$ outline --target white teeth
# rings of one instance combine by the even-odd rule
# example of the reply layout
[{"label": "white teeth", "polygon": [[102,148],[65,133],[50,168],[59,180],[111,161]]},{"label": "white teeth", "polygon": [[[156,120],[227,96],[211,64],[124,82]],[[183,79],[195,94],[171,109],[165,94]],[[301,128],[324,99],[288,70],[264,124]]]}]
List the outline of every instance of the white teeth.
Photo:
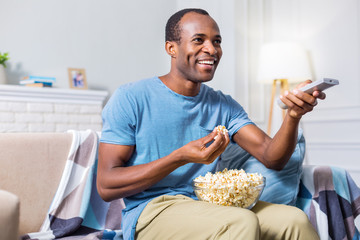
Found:
[{"label": "white teeth", "polygon": [[201,64],[206,64],[213,65],[214,63],[214,61],[212,60],[202,60],[198,62]]}]

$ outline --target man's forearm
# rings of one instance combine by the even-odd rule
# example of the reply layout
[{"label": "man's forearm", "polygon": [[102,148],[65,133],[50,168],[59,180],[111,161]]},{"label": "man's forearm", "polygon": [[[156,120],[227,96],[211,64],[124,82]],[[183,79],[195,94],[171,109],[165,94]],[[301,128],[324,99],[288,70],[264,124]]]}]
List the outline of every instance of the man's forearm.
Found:
[{"label": "man's forearm", "polygon": [[301,118],[294,118],[287,114],[279,130],[270,142],[265,152],[264,157],[265,161],[271,162],[271,168],[275,169],[280,170],[284,167],[290,158],[295,148],[297,142],[298,130],[298,126]]},{"label": "man's forearm", "polygon": [[185,164],[183,161],[177,160],[175,154],[171,154],[167,156],[149,163],[126,167],[114,167],[105,171],[99,172],[100,176],[98,176],[101,180],[98,184],[98,189],[100,194],[104,200],[109,201],[119,198],[121,198],[136,194],[147,189],[161,180],[177,168]]}]

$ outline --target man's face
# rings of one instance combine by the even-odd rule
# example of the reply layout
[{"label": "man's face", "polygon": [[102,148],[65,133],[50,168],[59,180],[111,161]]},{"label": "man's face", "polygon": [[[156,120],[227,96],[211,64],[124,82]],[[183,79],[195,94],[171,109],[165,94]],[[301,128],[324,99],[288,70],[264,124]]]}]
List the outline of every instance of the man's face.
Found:
[{"label": "man's face", "polygon": [[210,81],[213,77],[218,64],[222,55],[220,31],[215,21],[209,16],[199,14],[197,13],[191,12],[184,15],[180,22],[181,36],[180,42],[177,46],[176,57],[176,68],[181,77],[194,82],[205,82]]}]

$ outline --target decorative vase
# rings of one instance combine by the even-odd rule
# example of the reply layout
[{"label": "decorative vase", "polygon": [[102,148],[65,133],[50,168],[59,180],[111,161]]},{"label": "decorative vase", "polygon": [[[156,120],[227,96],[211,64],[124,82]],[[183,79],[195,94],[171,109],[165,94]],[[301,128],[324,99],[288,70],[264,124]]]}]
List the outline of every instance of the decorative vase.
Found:
[{"label": "decorative vase", "polygon": [[4,66],[0,64],[0,84],[6,84],[7,82],[5,70]]}]

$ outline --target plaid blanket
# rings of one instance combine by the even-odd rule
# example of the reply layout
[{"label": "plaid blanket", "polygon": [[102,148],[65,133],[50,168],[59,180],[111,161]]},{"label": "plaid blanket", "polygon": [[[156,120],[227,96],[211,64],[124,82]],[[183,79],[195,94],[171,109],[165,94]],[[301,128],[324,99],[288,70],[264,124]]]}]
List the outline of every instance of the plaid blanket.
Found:
[{"label": "plaid blanket", "polygon": [[[27,234],[21,238],[25,240],[74,239],[105,239],[122,240],[121,221],[121,212],[125,206],[122,199],[116,200],[109,203],[103,201],[98,194],[96,186],[97,148],[99,139],[97,132],[89,130],[87,131],[70,131],[73,135],[73,140],[61,181],[42,227],[39,232]],[[349,239],[353,240],[359,239],[360,219],[360,190],[346,171],[339,168],[315,166],[304,166],[297,202],[297,206],[305,212],[317,230],[321,239]]]},{"label": "plaid blanket", "polygon": [[26,234],[22,239],[38,239],[40,240],[59,239],[122,239],[121,222],[121,211],[125,206],[122,199],[108,203],[102,200],[98,194],[96,187],[97,148],[99,139],[98,134],[90,130],[85,131],[70,131],[73,135],[73,139],[61,180],[56,193],[49,209],[48,214],[39,232]]},{"label": "plaid blanket", "polygon": [[311,222],[317,231],[321,240],[329,239],[336,240],[356,240],[360,239],[359,228],[360,230],[360,190],[351,177],[348,172],[341,168],[326,166],[310,166],[304,165],[296,206],[303,210],[308,216]]}]

